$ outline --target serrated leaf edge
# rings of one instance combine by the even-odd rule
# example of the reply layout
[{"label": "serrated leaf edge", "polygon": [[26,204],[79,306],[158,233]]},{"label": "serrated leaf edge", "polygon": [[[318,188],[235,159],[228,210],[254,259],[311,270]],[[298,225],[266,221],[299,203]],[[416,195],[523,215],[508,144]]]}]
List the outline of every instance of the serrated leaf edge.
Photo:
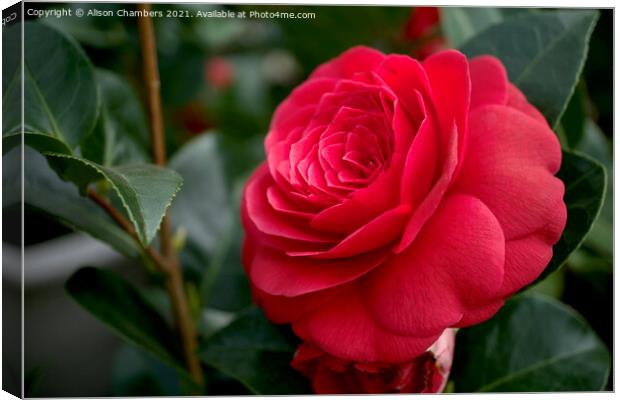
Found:
[{"label": "serrated leaf edge", "polygon": [[[132,223],[136,230],[141,243],[144,247],[148,246],[150,242],[158,231],[164,216],[172,202],[183,185],[183,179],[175,170],[167,169],[178,177],[179,181],[169,199],[165,204],[164,211],[158,221],[158,222],[150,237],[151,232],[147,232],[144,223],[139,223],[136,219],[136,217],[127,203],[124,197],[122,196],[118,187],[107,175],[109,172],[104,171],[109,167],[100,166],[92,161],[60,153],[44,152],[45,157],[54,157],[70,159],[77,161],[93,169],[109,183],[121,201]],[[129,183],[124,175],[115,171],[111,171],[127,183],[127,186],[137,199],[141,198],[137,194],[137,193]],[[139,212],[144,214],[142,203],[138,201]],[[154,167],[163,168],[150,164],[146,164]]]}]

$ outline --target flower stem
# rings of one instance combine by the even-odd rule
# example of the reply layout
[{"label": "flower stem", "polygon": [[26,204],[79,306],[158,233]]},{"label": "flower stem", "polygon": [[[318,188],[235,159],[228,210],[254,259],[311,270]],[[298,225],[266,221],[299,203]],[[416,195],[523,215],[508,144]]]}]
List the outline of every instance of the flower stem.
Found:
[{"label": "flower stem", "polygon": [[[160,228],[161,254],[166,262],[167,266],[166,270],[167,278],[166,286],[171,302],[175,321],[182,343],[186,365],[191,375],[197,383],[202,384],[203,380],[202,371],[196,354],[197,344],[197,336],[193,321],[190,314],[186,296],[185,296],[182,271],[172,244],[172,236],[168,216],[164,215]],[[152,150],[154,163],[161,166],[166,164],[166,154],[164,129],[160,91],[160,82],[157,61],[154,31],[152,20],[149,14],[151,10],[151,4],[137,4],[138,9],[144,13],[138,20],[144,75],[147,92]]]}]

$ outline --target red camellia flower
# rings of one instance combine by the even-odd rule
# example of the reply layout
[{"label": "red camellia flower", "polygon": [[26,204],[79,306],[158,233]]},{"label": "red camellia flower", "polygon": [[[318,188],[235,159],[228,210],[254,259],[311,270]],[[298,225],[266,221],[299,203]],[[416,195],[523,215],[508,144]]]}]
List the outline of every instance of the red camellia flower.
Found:
[{"label": "red camellia flower", "polygon": [[291,323],[297,335],[334,357],[365,363],[403,363],[425,352],[448,327],[465,327],[489,319],[503,304],[506,298],[534,280],[542,272],[552,256],[552,246],[559,239],[566,220],[563,182],[554,176],[561,164],[561,146],[544,118],[509,81],[501,61],[486,55],[470,60],[454,49],[436,53],[421,63],[404,55],[387,55],[369,48],[357,47],[318,67],[276,110],[265,143],[267,161],[250,176],[243,195],[242,218],[246,233],[242,258],[251,282],[255,300],[275,323]]},{"label": "red camellia flower", "polygon": [[389,393],[434,393],[442,391],[447,381],[452,363],[455,335],[455,330],[449,329],[442,334],[437,342],[431,346],[428,351],[410,361],[396,364],[374,363],[366,363],[344,360],[327,354],[314,345],[307,343],[300,345],[291,364],[311,380],[314,391],[319,394],[366,394]]}]

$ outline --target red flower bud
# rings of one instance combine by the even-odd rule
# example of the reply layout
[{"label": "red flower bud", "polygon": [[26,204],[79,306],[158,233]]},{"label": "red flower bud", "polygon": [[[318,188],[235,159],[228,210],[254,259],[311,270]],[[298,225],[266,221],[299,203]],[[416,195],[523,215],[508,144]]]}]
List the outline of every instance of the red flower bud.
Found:
[{"label": "red flower bud", "polygon": [[452,363],[455,334],[455,329],[447,329],[433,345],[424,353],[409,361],[398,363],[369,363],[346,360],[328,354],[314,344],[307,342],[300,345],[291,364],[295,368],[311,380],[314,391],[319,394],[367,394],[390,393],[434,393],[442,391],[447,381]]}]

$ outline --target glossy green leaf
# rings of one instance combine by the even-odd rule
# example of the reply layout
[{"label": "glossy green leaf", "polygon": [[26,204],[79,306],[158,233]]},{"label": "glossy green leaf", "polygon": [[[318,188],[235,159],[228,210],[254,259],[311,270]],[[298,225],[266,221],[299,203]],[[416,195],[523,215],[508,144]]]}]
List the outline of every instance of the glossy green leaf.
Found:
[{"label": "glossy green leaf", "polygon": [[309,387],[307,381],[289,366],[296,348],[279,330],[276,326],[268,322],[261,311],[253,307],[238,316],[230,325],[211,336],[199,352],[199,357],[204,363],[237,380],[246,386],[253,394],[302,394],[309,393]]},{"label": "glossy green leaf", "polygon": [[441,25],[443,33],[452,47],[459,47],[480,32],[502,20],[502,15],[499,9],[495,8],[481,7],[446,7],[441,9]]},{"label": "glossy green leaf", "polygon": [[511,18],[518,15],[529,14],[537,13],[545,9],[541,8],[537,8],[515,7],[512,8],[508,7],[502,7],[497,9],[500,13],[503,19]]},{"label": "glossy green leaf", "polygon": [[221,239],[228,233],[232,225],[232,212],[228,188],[218,145],[216,132],[207,132],[190,141],[177,151],[168,164],[183,177],[183,189],[176,198],[170,210],[172,223],[178,228],[183,228],[187,234],[187,243],[188,251],[198,253],[205,257],[212,254]]},{"label": "glossy green leaf", "polygon": [[[64,142],[46,134],[36,133],[24,133],[23,138],[24,144],[41,152],[46,152],[46,151],[64,154],[72,154],[72,150]],[[22,133],[6,134],[3,138],[3,153],[5,154],[15,147],[21,144],[22,138]]]},{"label": "glossy green leaf", "polygon": [[109,71],[98,69],[96,73],[96,79],[101,93],[102,101],[100,117],[96,128],[81,146],[82,157],[106,166],[149,162],[149,151],[150,147],[148,133],[148,127],[144,111],[129,83],[119,76]]},{"label": "glossy green leaf", "polygon": [[551,298],[519,295],[511,300],[490,320],[480,325],[458,331],[454,361],[451,375],[457,392],[535,392],[558,391],[595,391],[603,389],[608,379],[610,364],[610,355],[605,346],[581,316],[567,306]]},{"label": "glossy green leaf", "polygon": [[[175,396],[182,394],[201,393],[199,388],[187,378],[185,373],[179,374],[178,370],[162,362],[150,353],[129,344],[124,344],[116,355],[112,371],[112,391],[111,395],[116,397]],[[183,388],[192,388],[191,392],[184,393]]]},{"label": "glossy green leaf", "polygon": [[143,245],[147,246],[154,237],[165,213],[183,183],[183,179],[173,170],[149,164],[132,165],[113,167],[105,167],[88,160],[57,153],[44,153],[50,164],[63,179],[74,182],[83,193],[90,183],[105,180],[111,187],[120,200]]},{"label": "glossy green leaf", "polygon": [[[239,213],[234,213],[232,229],[218,244],[210,260],[208,269],[203,276],[200,288],[201,299],[204,305],[221,310],[236,312],[252,304],[248,278],[242,266],[242,243],[244,235]],[[239,210],[244,185],[247,180],[247,175],[234,181],[231,198],[232,198],[233,210]]]},{"label": "glossy green leaf", "polygon": [[130,343],[145,350],[167,364],[181,370],[182,360],[180,351],[175,334],[160,314],[156,312],[137,290],[122,278],[114,273],[91,267],[85,267],[73,274],[66,283],[66,290],[74,300],[94,316]]},{"label": "glossy green leaf", "polygon": [[[102,210],[90,199],[80,195],[75,185],[69,182],[62,181],[50,168],[44,156],[29,147],[24,147],[24,157],[27,161],[24,165],[24,201],[26,205],[34,207],[73,229],[85,232],[109,245],[122,254],[130,258],[136,258],[140,256],[141,250],[138,244],[125,232]],[[11,198],[19,200],[20,196],[16,195],[17,192],[21,193],[21,186],[16,174],[7,178],[3,169],[3,202],[9,193]],[[18,146],[3,156],[3,164],[21,166],[21,153]]]},{"label": "glossy green leaf", "polygon": [[[72,149],[78,146],[91,132],[95,125],[99,108],[99,94],[95,81],[93,68],[85,53],[74,40],[66,36],[55,29],[41,23],[25,22],[24,26],[24,132],[48,135],[64,143]],[[21,74],[18,62],[3,66],[3,136],[21,133]],[[3,32],[3,45],[11,42],[20,43],[20,26],[16,25]]]},{"label": "glossy green leaf", "polygon": [[575,90],[566,108],[566,110],[561,119],[561,124],[558,128],[563,131],[566,142],[566,147],[570,149],[576,149],[585,133],[587,116],[587,105],[586,98],[587,94],[583,85],[578,85]]},{"label": "glossy green leaf", "polygon": [[[183,266],[200,275],[199,293],[203,305],[230,311],[237,311],[248,305],[250,301],[247,279],[241,265],[241,238],[243,234],[238,216],[239,204],[237,196],[232,196],[225,169],[225,162],[222,157],[237,154],[234,148],[222,146],[223,138],[219,132],[212,131],[201,135],[189,142],[176,153],[170,161],[170,166],[182,175],[184,182],[183,190],[178,194],[170,209],[171,220],[177,230],[185,233],[187,238],[180,254]],[[236,157],[236,164],[245,164],[250,157]]]},{"label": "glossy green leaf", "polygon": [[613,201],[614,187],[612,147],[609,141],[599,127],[591,120],[586,120],[586,126],[585,133],[579,145],[578,150],[594,158],[604,166],[607,173],[607,188],[601,212],[594,224],[584,243],[591,249],[608,258],[613,258]]},{"label": "glossy green leaf", "polygon": [[[564,294],[565,286],[565,277],[564,270],[562,269],[552,273],[543,280],[539,281],[535,284],[528,287],[527,291],[524,292],[544,295],[558,299],[562,299],[562,295]],[[578,253],[578,250],[574,253],[573,254]],[[572,259],[572,255],[568,262]]]},{"label": "glossy green leaf", "polygon": [[22,149],[22,145],[18,145],[2,157],[2,208],[17,205],[22,202],[22,159],[21,155]]},{"label": "glossy green leaf", "polygon": [[567,220],[565,229],[558,243],[554,246],[552,259],[537,281],[541,280],[563,265],[572,252],[579,247],[591,229],[601,209],[606,189],[606,175],[604,167],[593,159],[587,156],[564,151],[561,168],[557,175],[564,183],[565,187],[564,201],[567,208]]},{"label": "glossy green leaf", "polygon": [[522,90],[530,102],[542,112],[552,127],[555,127],[563,113],[576,85],[586,58],[589,40],[599,13],[593,10],[563,10],[559,11],[523,14],[507,19],[501,23],[490,27],[474,37],[462,46],[462,51],[470,57],[485,54],[495,55],[503,62],[507,69],[510,81]]}]

